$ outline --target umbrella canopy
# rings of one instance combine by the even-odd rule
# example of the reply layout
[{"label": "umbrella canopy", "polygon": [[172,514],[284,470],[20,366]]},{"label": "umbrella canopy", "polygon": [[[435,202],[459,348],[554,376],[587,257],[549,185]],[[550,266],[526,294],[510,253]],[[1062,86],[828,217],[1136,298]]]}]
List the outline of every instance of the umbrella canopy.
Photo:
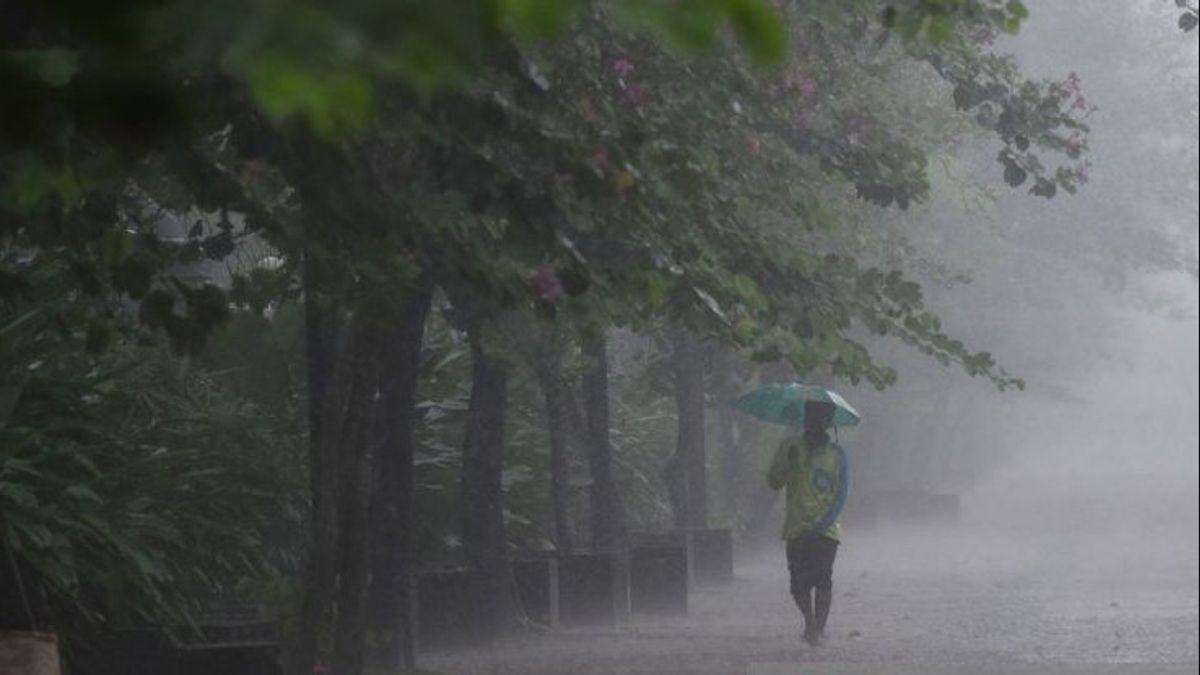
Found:
[{"label": "umbrella canopy", "polygon": [[845,399],[835,392],[822,386],[793,382],[766,385],[736,399],[734,403],[735,407],[763,421],[799,427],[803,427],[803,412],[806,403],[812,401],[830,403],[834,408],[833,423],[835,427],[856,426],[862,417]]}]

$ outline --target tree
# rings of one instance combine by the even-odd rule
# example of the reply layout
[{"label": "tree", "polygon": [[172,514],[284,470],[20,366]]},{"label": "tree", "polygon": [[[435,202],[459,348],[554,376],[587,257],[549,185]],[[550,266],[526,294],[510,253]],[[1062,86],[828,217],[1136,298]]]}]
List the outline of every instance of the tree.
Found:
[{"label": "tree", "polygon": [[417,282],[415,291],[399,309],[396,318],[384,334],[378,419],[376,423],[380,440],[371,500],[371,593],[369,597],[370,626],[377,632],[379,645],[372,654],[373,668],[382,669],[394,667],[398,663],[411,670],[415,665],[413,628],[405,610],[410,604],[410,579],[413,572],[413,554],[411,530],[414,485],[413,466],[415,453],[416,393],[419,360],[426,317],[432,298],[432,288],[427,278]]},{"label": "tree", "polygon": [[[819,85],[852,84],[872,70],[858,60],[878,43],[915,63],[931,63],[956,90],[955,101],[1001,139],[1005,180],[1047,197],[1076,185],[1069,168],[1045,169],[1035,150],[1078,155],[1073,134],[1083,129],[1051,88],[1022,82],[1009,62],[982,53],[970,31],[1015,30],[1026,13],[1020,3],[974,2],[826,9],[797,5],[781,15],[753,0],[722,0],[699,4],[610,2],[593,8],[563,1],[529,9],[517,3],[300,5],[283,14],[267,6],[168,4],[98,12],[69,3],[5,4],[4,31],[20,49],[4,54],[0,91],[19,93],[25,106],[0,105],[5,142],[1,183],[5,250],[67,253],[72,285],[96,299],[71,319],[100,342],[116,318],[112,300],[135,303],[147,333],[165,333],[179,352],[197,352],[228,313],[228,300],[252,303],[271,292],[302,296],[308,308],[308,395],[313,492],[312,551],[295,672],[309,672],[322,618],[332,616],[338,672],[359,671],[367,574],[367,492],[372,461],[382,461],[376,514],[400,514],[406,499],[403,410],[379,408],[379,343],[387,333],[402,341],[387,405],[411,402],[417,379],[401,371],[420,350],[420,331],[373,321],[377,309],[421,305],[424,274],[481,297],[467,329],[475,369],[464,464],[469,556],[479,570],[503,571],[502,448],[508,372],[489,350],[490,317],[530,303],[529,270],[550,266],[571,299],[587,292],[626,304],[629,316],[687,326],[699,336],[754,351],[763,360],[786,358],[800,373],[828,363],[834,375],[886,385],[895,377],[851,336],[856,323],[1008,384],[991,359],[950,338],[923,305],[919,287],[901,275],[861,266],[849,256],[822,256],[792,223],[823,221],[824,203],[852,185],[857,198],[905,209],[929,191],[922,149],[873,119],[813,107],[801,79],[771,84],[753,67],[784,56],[789,25],[807,39],[799,56],[827,67]],[[585,347],[593,364],[584,383],[596,499],[594,536],[618,549],[623,517],[612,474],[605,348],[594,336]],[[230,290],[172,279],[171,265],[186,256],[225,259],[245,236],[264,236],[281,252],[282,269],[236,280]],[[183,245],[164,246],[142,214],[160,207],[176,213],[215,214],[216,228],[198,227]],[[749,59],[711,56],[702,74],[658,45],[714,54],[726,24],[747,48]],[[385,421],[397,453],[370,454],[373,420]],[[407,525],[399,515],[371,533],[402,548]],[[527,38],[562,30],[577,9],[571,40],[533,45]],[[487,591],[499,624],[509,617],[506,592],[500,585]],[[552,61],[583,77],[546,76]],[[381,621],[403,613],[381,605],[370,615]],[[888,48],[893,30],[908,41]],[[5,283],[22,281],[8,265]]]},{"label": "tree", "polygon": [[662,472],[670,494],[677,528],[707,527],[707,484],[705,430],[706,389],[705,382],[705,362],[703,347],[695,336],[690,335],[683,329],[677,329],[672,337],[672,361],[678,428],[676,450]]}]

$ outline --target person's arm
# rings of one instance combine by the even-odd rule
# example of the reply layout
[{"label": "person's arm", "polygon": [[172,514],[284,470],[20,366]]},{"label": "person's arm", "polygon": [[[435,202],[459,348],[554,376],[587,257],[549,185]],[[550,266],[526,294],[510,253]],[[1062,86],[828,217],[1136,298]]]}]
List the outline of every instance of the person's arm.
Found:
[{"label": "person's arm", "polygon": [[767,480],[771,489],[778,490],[782,488],[787,484],[791,468],[790,456],[792,443],[790,439],[785,439],[778,447],[768,471]]},{"label": "person's arm", "polygon": [[813,527],[811,531],[817,533],[822,533],[835,523],[845,505],[848,493],[848,467],[845,451],[835,445],[833,447],[838,456],[838,464],[836,480],[836,491],[829,505],[824,514]]}]

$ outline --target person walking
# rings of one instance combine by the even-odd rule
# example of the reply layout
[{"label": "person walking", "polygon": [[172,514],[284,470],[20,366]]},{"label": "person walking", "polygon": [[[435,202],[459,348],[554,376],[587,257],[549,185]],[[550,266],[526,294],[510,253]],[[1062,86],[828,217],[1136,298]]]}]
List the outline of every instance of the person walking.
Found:
[{"label": "person walking", "polygon": [[832,604],[832,574],[841,536],[839,517],[848,493],[848,473],[845,452],[830,439],[827,430],[833,425],[836,408],[831,402],[809,400],[802,404],[789,403],[782,412],[796,426],[802,426],[804,432],[787,437],[779,446],[769,468],[767,479],[772,490],[786,489],[786,510],[782,536],[785,541],[791,594],[804,619],[803,639],[811,645],[818,645],[824,640],[826,624]]}]

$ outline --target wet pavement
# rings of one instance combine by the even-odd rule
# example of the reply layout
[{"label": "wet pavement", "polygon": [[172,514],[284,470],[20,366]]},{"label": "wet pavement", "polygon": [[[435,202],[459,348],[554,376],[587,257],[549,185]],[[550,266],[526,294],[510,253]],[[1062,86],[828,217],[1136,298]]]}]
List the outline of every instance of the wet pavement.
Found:
[{"label": "wet pavement", "polygon": [[696,590],[688,618],[653,620],[643,617],[617,628],[557,630],[512,639],[494,647],[422,658],[422,668],[452,674],[745,674],[749,675],[975,673],[980,675],[1198,673],[1198,583],[1195,534],[1181,539],[1147,531],[1121,537],[1096,533],[1015,533],[959,527],[848,536],[841,548],[835,570],[835,600],[827,644],[814,648],[801,643],[799,618],[788,596],[782,553],[739,564],[736,581],[728,587]]}]

